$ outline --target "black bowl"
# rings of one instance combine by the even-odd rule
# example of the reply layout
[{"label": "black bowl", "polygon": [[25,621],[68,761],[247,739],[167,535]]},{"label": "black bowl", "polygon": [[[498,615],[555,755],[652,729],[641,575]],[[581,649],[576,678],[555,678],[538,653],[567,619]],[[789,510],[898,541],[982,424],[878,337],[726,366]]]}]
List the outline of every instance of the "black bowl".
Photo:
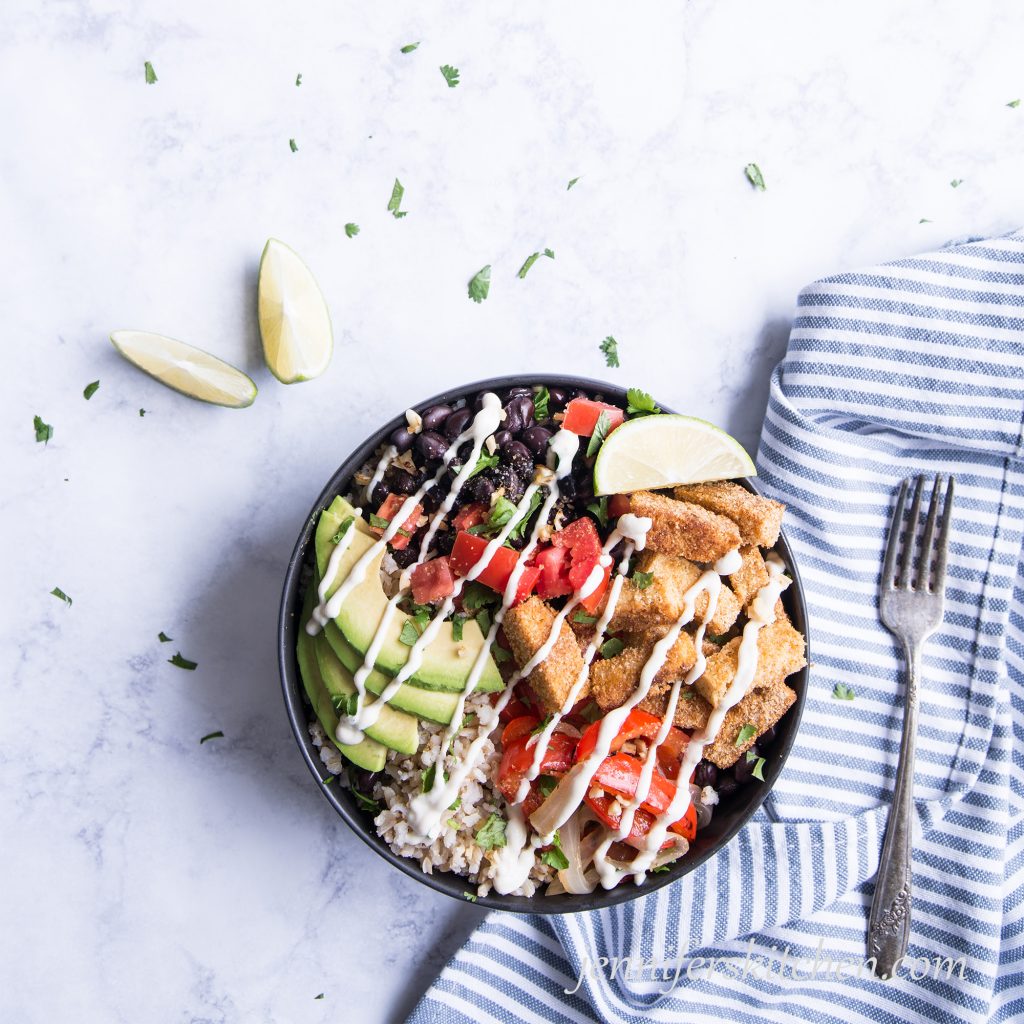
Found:
[{"label": "black bowl", "polygon": [[[412,878],[459,900],[474,886],[463,877],[449,872],[423,873],[417,861],[396,855],[376,833],[371,816],[360,810],[346,788],[323,783],[329,776],[310,738],[307,726],[312,716],[299,675],[295,652],[304,581],[308,579],[317,516],[337,495],[348,493],[351,476],[364,465],[397,427],[405,425],[404,411],[371,435],[337,469],[307,515],[287,568],[279,616],[278,655],[286,708],[295,737],[310,770],[327,800],[355,833],[378,854]],[[722,849],[758,809],[778,777],[796,737],[805,697],[809,669],[805,668],[787,680],[797,694],[797,701],[775,728],[775,738],[765,751],[764,783],[753,781],[742,784],[716,807],[710,825],[700,831],[689,852],[667,872],[654,874],[639,888],[627,879],[611,890],[598,889],[591,894],[523,897],[492,894],[477,899],[478,906],[515,912],[552,914],[588,911],[635,899],[680,878]],[[487,390],[499,391],[512,387],[538,384],[581,389],[592,395],[625,405],[626,390],[603,382],[571,376],[536,374],[494,378],[457,387],[417,404],[419,410]],[[785,563],[794,584],[784,592],[783,601],[795,627],[807,638],[810,657],[807,613],[802,585],[784,530],[775,549]],[[748,479],[742,484],[757,494],[757,487]]]}]

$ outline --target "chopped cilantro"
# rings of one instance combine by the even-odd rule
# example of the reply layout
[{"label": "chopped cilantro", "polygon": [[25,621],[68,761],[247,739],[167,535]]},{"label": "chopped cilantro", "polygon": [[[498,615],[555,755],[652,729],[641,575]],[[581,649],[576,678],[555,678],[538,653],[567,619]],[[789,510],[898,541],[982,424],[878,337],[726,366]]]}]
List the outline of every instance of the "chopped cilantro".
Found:
[{"label": "chopped cilantro", "polygon": [[170,637],[162,631],[158,634],[158,639],[161,643],[172,642],[173,638]]},{"label": "chopped cilantro", "polygon": [[851,701],[855,699],[855,693],[853,689],[842,682],[837,682],[833,688],[832,695],[834,699]]},{"label": "chopped cilantro", "polygon": [[322,781],[324,785],[330,785],[335,782],[336,776],[330,775],[323,779]]},{"label": "chopped cilantro", "polygon": [[614,637],[609,639],[601,646],[600,650],[601,656],[607,659],[613,658],[623,651],[625,644],[619,639]]},{"label": "chopped cilantro", "polygon": [[54,587],[51,591],[50,594],[65,602],[69,608],[73,602],[71,598],[58,587]]},{"label": "chopped cilantro", "polygon": [[452,632],[452,640],[456,643],[461,642],[463,638],[463,628],[466,620],[466,616],[461,614],[455,614],[451,620]]},{"label": "chopped cilantro", "polygon": [[416,50],[420,44],[419,42],[404,45],[400,49],[401,54],[407,54],[412,52]]},{"label": "chopped cilantro", "polygon": [[932,223],[932,220],[931,220],[927,218],[922,218],[919,220],[919,224]]},{"label": "chopped cilantro", "polygon": [[601,342],[599,347],[605,358],[607,367],[614,368],[618,368],[620,365],[616,340],[613,336],[609,335]]},{"label": "chopped cilantro", "polygon": [[401,211],[400,206],[404,196],[404,188],[396,176],[391,197],[387,205],[387,210],[392,213],[395,218],[399,219],[406,216],[406,211]]},{"label": "chopped cilantro", "polygon": [[504,847],[507,841],[505,832],[506,826],[505,820],[496,813],[492,813],[476,833],[476,843],[482,849],[486,850]]},{"label": "chopped cilantro", "polygon": [[557,779],[548,775],[541,775],[537,781],[539,791],[545,798],[553,792],[557,784]]},{"label": "chopped cilantro", "polygon": [[637,388],[628,388],[627,393],[627,416],[636,417],[653,414],[658,414],[662,411],[649,394]]},{"label": "chopped cilantro", "polygon": [[746,756],[748,763],[754,761],[755,763],[751,773],[752,777],[764,782],[763,767],[766,762],[765,758],[755,755],[753,751],[748,751]]},{"label": "chopped cilantro", "polygon": [[549,417],[549,407],[550,395],[548,389],[544,386],[540,386],[534,395],[534,417],[536,422],[541,422]]},{"label": "chopped cilantro", "polygon": [[467,480],[471,479],[485,470],[497,467],[500,461],[499,457],[496,453],[492,455],[482,451],[476,464],[467,478]]},{"label": "chopped cilantro", "polygon": [[464,890],[463,894],[464,898],[469,901],[475,903],[477,900],[477,895]]},{"label": "chopped cilantro", "polygon": [[959,187],[964,181],[964,179],[954,179],[950,181],[950,186],[955,189]]},{"label": "chopped cilantro", "polygon": [[354,692],[348,694],[334,694],[331,698],[332,704],[337,714],[351,717],[356,714],[358,710],[359,700],[358,693]]},{"label": "chopped cilantro", "polygon": [[530,735],[539,735],[550,723],[553,716],[549,713],[531,730]]},{"label": "chopped cilantro", "polygon": [[607,411],[603,410],[600,414],[596,423],[586,451],[586,457],[590,458],[596,455],[601,445],[609,432],[611,423]]},{"label": "chopped cilantro", "polygon": [[1010,108],[1016,108],[1020,106],[1021,101],[1019,98],[1008,102],[1006,106]]},{"label": "chopped cilantro", "polygon": [[324,993],[319,993],[318,995],[313,998],[316,1000],[320,1000],[324,999]]},{"label": "chopped cilantro", "polygon": [[371,513],[368,518],[370,526],[377,529],[386,530],[390,524],[390,520]]},{"label": "chopped cilantro", "polygon": [[[421,773],[421,792],[425,793],[433,789],[436,777],[436,763],[433,763]],[[449,781],[449,773],[444,770],[443,775],[444,782]],[[449,807],[450,811],[457,808],[459,801]]]},{"label": "chopped cilantro", "polygon": [[520,279],[524,279],[527,273],[536,261],[543,255],[554,260],[554,253],[550,248],[546,248],[541,252],[534,252],[527,257],[517,274]]},{"label": "chopped cilantro", "polygon": [[608,526],[608,499],[606,495],[587,505],[587,510],[593,514],[603,528]]},{"label": "chopped cilantro", "polygon": [[150,61],[144,61],[144,71],[146,84],[155,84],[158,80],[158,79],[152,64]]},{"label": "chopped cilantro", "polygon": [[541,495],[539,490],[533,492],[531,497],[529,506],[525,514],[512,529],[509,534],[509,540],[524,539],[530,520],[540,505],[542,500]]},{"label": "chopped cilantro", "polygon": [[651,586],[654,576],[653,572],[646,572],[634,571],[631,577],[631,581],[637,589],[644,590]]},{"label": "chopped cilantro", "polygon": [[413,616],[407,619],[403,625],[400,634],[399,639],[402,644],[412,647],[416,643],[429,621],[430,616],[427,612],[420,610]]},{"label": "chopped cilantro", "polygon": [[140,408],[139,411],[139,417],[145,417],[147,410]]},{"label": "chopped cilantro", "polygon": [[569,867],[569,863],[568,859],[562,850],[558,830],[553,833],[552,848],[541,854],[541,861],[557,870],[564,870]]},{"label": "chopped cilantro", "polygon": [[212,739],[225,737],[223,731],[218,730],[208,734],[202,737],[199,742],[202,744]]},{"label": "chopped cilantro", "polygon": [[492,623],[492,618],[487,608],[481,608],[476,616],[476,620],[479,628],[485,636],[489,633]]},{"label": "chopped cilantro", "polygon": [[197,668],[197,662],[191,660],[184,657],[179,651],[167,661],[171,664],[182,669],[192,671]]},{"label": "chopped cilantro", "polygon": [[[451,811],[457,810],[461,805],[461,796],[457,796],[453,803],[449,805],[448,809]],[[446,777],[447,779],[447,772]]]},{"label": "chopped cilantro", "polygon": [[455,88],[459,83],[459,70],[451,65],[441,65],[440,70],[447,83],[449,88]]},{"label": "chopped cilantro", "polygon": [[470,725],[472,721],[476,716],[475,712],[469,712],[464,715],[463,720],[461,724],[461,728],[465,729]]},{"label": "chopped cilantro", "polygon": [[35,415],[33,420],[35,433],[36,442],[43,442],[45,445],[53,436],[54,431],[52,426],[44,422],[39,415]]},{"label": "chopped cilantro", "polygon": [[756,727],[748,723],[743,726],[740,730],[735,741],[735,746],[742,746],[756,735]]},{"label": "chopped cilantro", "polygon": [[298,147],[294,138],[289,138],[289,146],[292,153],[298,152]]},{"label": "chopped cilantro", "polygon": [[579,610],[574,613],[572,618],[574,622],[586,625],[591,625],[597,622],[597,617],[589,614],[582,610]]},{"label": "chopped cilantro", "polygon": [[479,304],[488,297],[490,284],[490,273],[491,269],[490,265],[486,265],[471,278],[468,285],[468,296],[475,302]]},{"label": "chopped cilantro", "polygon": [[341,523],[338,530],[332,538],[333,544],[339,544],[349,530],[354,524],[354,516],[349,515]]},{"label": "chopped cilantro", "polygon": [[569,182],[568,181],[567,190],[571,190],[572,186],[573,188],[581,178],[581,176],[572,178]]},{"label": "chopped cilantro", "polygon": [[350,762],[347,766],[349,788],[359,807],[375,815],[380,812],[380,805],[370,797],[361,792],[358,783],[358,778],[356,774],[356,766]]},{"label": "chopped cilantro", "polygon": [[670,870],[671,866],[670,864],[663,864],[659,866],[651,869],[651,873],[662,873],[666,872]]},{"label": "chopped cilantro", "polygon": [[517,511],[517,505],[503,496],[499,496],[492,506],[490,512],[488,521],[491,527],[499,529],[509,523]]},{"label": "chopped cilantro", "polygon": [[83,389],[83,397],[88,401],[98,389],[101,381],[97,380],[90,383]]},{"label": "chopped cilantro", "polygon": [[759,167],[756,163],[750,163],[744,168],[744,172],[751,185],[757,190],[762,191],[766,191],[766,186],[763,175]]},{"label": "chopped cilantro", "polygon": [[352,238],[359,234],[360,228],[358,224],[352,223],[345,223],[345,227],[344,229],[347,237]]},{"label": "chopped cilantro", "polygon": [[494,660],[497,664],[502,664],[508,662],[512,657],[511,652],[499,645],[495,644],[492,648],[491,653]]},{"label": "chopped cilantro", "polygon": [[296,87],[301,86],[302,82],[302,74],[298,72],[295,83]]},{"label": "chopped cilantro", "polygon": [[462,599],[463,607],[468,611],[476,611],[488,605],[500,602],[500,596],[494,591],[479,582],[474,580],[467,584],[462,591]]}]

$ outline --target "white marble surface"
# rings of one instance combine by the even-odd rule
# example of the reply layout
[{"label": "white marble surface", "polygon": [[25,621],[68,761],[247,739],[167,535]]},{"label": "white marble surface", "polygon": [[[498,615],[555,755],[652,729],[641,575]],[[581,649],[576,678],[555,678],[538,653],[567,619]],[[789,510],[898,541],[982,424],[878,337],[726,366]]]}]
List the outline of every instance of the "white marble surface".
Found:
[{"label": "white marble surface", "polygon": [[[519,370],[582,372],[648,388],[674,406],[724,423],[752,448],[797,288],[821,274],[915,252],[963,234],[1005,231],[1024,223],[1024,109],[1005,105],[1024,93],[1024,9],[1007,3],[597,3],[444,4],[254,3],[5,0],[0,18],[0,273],[4,332],[0,406],[4,469],[0,745],[0,1018],[4,1021],[398,1021],[479,915],[389,870],[350,835],[315,789],[287,728],[274,659],[275,616],[283,568],[307,508],[337,463],[380,419],[454,381]],[[297,247],[321,279],[337,329],[335,362],[320,381],[284,388],[262,367],[253,317],[256,260],[270,234]],[[121,325],[162,331],[209,348],[249,370],[262,390],[249,411],[202,407],[163,389],[117,359],[105,335]],[[466,280],[486,262],[494,265],[491,298],[477,306],[466,299]],[[395,221],[384,209],[396,174],[405,183],[407,218]],[[619,339],[623,368],[605,371],[597,345],[609,332]],[[761,164],[769,190],[755,193],[742,176],[748,160]],[[515,279],[525,255],[549,245],[557,254]],[[55,426],[49,446],[33,442],[34,413]],[[200,664],[189,674],[165,661],[177,649]],[[461,85],[447,89],[439,64],[461,68]],[[48,593],[56,584],[74,598],[69,609]],[[144,84],[143,61],[152,60],[160,81]],[[81,388],[98,377],[102,386],[88,403]],[[199,746],[199,737],[217,728],[227,737]]]}]

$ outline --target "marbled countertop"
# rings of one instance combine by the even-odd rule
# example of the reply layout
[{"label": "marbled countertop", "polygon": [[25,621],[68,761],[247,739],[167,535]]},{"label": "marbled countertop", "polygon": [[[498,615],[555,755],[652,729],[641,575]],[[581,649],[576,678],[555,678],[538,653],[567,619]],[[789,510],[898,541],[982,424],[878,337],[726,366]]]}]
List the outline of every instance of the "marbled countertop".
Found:
[{"label": "marbled countertop", "polygon": [[[520,370],[576,372],[642,386],[677,408],[718,421],[755,448],[770,369],[783,352],[796,291],[816,276],[933,247],[955,236],[1006,231],[1024,222],[1024,110],[1006,105],[1023,94],[1024,11],[1004,3],[837,4],[520,2],[504,9],[461,0],[429,13],[423,4],[251,3],[91,0],[7,0],[0,23],[0,202],[4,372],[0,415],[5,473],[0,758],[0,1020],[7,1021],[398,1021],[480,915],[388,869],[345,829],[314,786],[285,721],[274,654],[277,603],[285,564],[308,507],[336,465],[380,420],[455,381]],[[256,263],[268,235],[286,239],[315,270],[330,304],[337,338],[333,365],[318,381],[285,388],[263,368],[254,317]],[[163,389],[117,358],[105,336],[121,326],[157,330],[210,349],[251,372],[262,391],[244,412],[202,406]],[[494,267],[489,300],[468,302],[465,283],[485,263]],[[610,333],[619,340],[622,368],[605,369],[597,344]],[[396,175],[406,188],[402,221],[385,210]],[[742,175],[748,161],[760,164],[769,188],[757,193]],[[554,248],[522,281],[514,273],[532,250]],[[34,414],[55,428],[49,445],[34,442]],[[438,65],[457,65],[462,83],[448,89]],[[166,661],[179,650],[199,666],[184,672]],[[151,60],[159,80],[146,85],[143,61]],[[70,608],[49,594],[56,585],[74,600]],[[101,387],[88,403],[81,390],[98,377]]]}]

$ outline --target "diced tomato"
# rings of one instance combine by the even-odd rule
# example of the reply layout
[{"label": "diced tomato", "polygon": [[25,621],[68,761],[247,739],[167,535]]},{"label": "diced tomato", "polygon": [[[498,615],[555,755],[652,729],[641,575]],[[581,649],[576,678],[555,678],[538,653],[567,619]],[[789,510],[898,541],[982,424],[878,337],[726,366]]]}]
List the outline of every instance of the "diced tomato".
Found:
[{"label": "diced tomato", "polygon": [[[605,795],[594,797],[588,792],[584,799],[587,805],[608,828],[614,830],[618,828],[621,818],[621,811],[613,816],[611,812],[611,806],[614,798]],[[639,849],[643,847],[643,839],[649,831],[654,821],[654,816],[641,808],[635,812],[630,833],[623,841],[630,846]],[[671,840],[666,840],[662,845],[661,849],[665,849],[673,845]]]},{"label": "diced tomato", "polygon": [[487,504],[478,502],[464,505],[453,518],[452,527],[456,532],[467,530],[484,522],[489,518],[490,510]]},{"label": "diced tomato", "polygon": [[608,587],[611,571],[611,563],[604,568],[603,578],[593,590],[585,597],[581,598],[580,605],[584,610],[590,614],[594,614],[601,604],[603,600]]},{"label": "diced tomato", "polygon": [[582,590],[594,569],[598,566],[600,560],[596,557],[591,559],[578,559],[574,557],[569,572],[569,582],[573,590]]},{"label": "diced tomato", "polygon": [[[476,577],[477,581],[502,594],[517,563],[518,555],[514,550],[500,545],[486,566]],[[466,576],[482,557],[488,545],[486,540],[461,530],[457,536],[450,557],[451,568],[457,576]],[[532,591],[540,574],[540,569],[527,566],[521,574],[513,604],[524,600]]]},{"label": "diced tomato", "polygon": [[[601,764],[593,777],[593,783],[605,790],[630,799],[635,795],[639,784],[643,763],[639,758],[623,753],[618,753],[606,758]],[[667,810],[676,793],[676,785],[655,770],[651,777],[650,787],[641,807],[655,814],[660,814]]]},{"label": "diced tomato", "polygon": [[607,413],[610,423],[609,432],[624,421],[625,413],[621,408],[604,403],[584,398],[576,398],[567,404],[562,424],[563,428],[580,436],[591,436],[602,413]]},{"label": "diced tomato", "polygon": [[673,726],[669,730],[664,740],[657,748],[657,756],[659,765],[667,777],[674,780],[678,777],[681,761],[686,751],[690,737],[680,728]]},{"label": "diced tomato", "polygon": [[516,718],[532,714],[530,707],[525,703],[514,696],[499,714],[499,721],[506,723],[510,722]]},{"label": "diced tomato", "polygon": [[620,494],[609,496],[608,507],[608,517],[616,519],[630,511],[630,499],[628,495]]},{"label": "diced tomato", "polygon": [[569,549],[551,546],[538,551],[535,556],[535,562],[540,571],[540,576],[537,586],[537,593],[542,598],[547,599],[570,594],[574,588],[569,580]]},{"label": "diced tomato", "polygon": [[602,552],[601,541],[593,520],[587,517],[582,517],[571,522],[552,535],[551,540],[552,545],[559,548],[569,548],[574,560],[588,560],[595,559],[600,556]]},{"label": "diced tomato", "polygon": [[539,779],[532,782],[528,793],[521,806],[524,816],[528,819],[543,803],[546,798],[540,788]]},{"label": "diced tomato", "polygon": [[[390,544],[395,550],[401,550],[407,547],[410,542],[412,535],[416,530],[419,519],[423,512],[421,504],[415,504],[412,512],[391,539]],[[378,510],[376,516],[383,520],[387,520],[389,524],[394,516],[399,513],[406,499],[404,496],[392,493],[388,495]],[[385,528],[375,527],[371,525],[370,530],[378,536],[383,536]]]},{"label": "diced tomato", "polygon": [[[628,714],[610,746],[610,753],[616,753],[626,742],[639,738],[652,739],[657,735],[662,723],[660,718],[638,708],[633,708]],[[578,741],[575,760],[580,761],[586,758],[595,749],[598,735],[602,722],[598,720],[589,726]]]},{"label": "diced tomato", "polygon": [[671,825],[670,830],[684,837],[689,841],[695,839],[697,832],[697,815],[695,806],[691,801],[683,818]]},{"label": "diced tomato", "polygon": [[512,719],[504,728],[501,738],[502,747],[507,748],[516,740],[524,736],[529,736],[539,724],[539,719],[531,714],[525,714]]},{"label": "diced tomato", "polygon": [[[531,766],[535,755],[535,744],[529,744],[531,737],[525,736],[516,740],[504,749],[498,772],[498,786],[507,800],[514,800],[521,781]],[[555,732],[551,736],[540,765],[540,774],[559,776],[568,771],[572,764],[572,755],[575,741],[565,733]]]},{"label": "diced tomato", "polygon": [[447,558],[439,557],[416,565],[411,572],[411,588],[414,601],[418,604],[430,604],[444,599],[452,594],[454,589],[454,579]]}]

